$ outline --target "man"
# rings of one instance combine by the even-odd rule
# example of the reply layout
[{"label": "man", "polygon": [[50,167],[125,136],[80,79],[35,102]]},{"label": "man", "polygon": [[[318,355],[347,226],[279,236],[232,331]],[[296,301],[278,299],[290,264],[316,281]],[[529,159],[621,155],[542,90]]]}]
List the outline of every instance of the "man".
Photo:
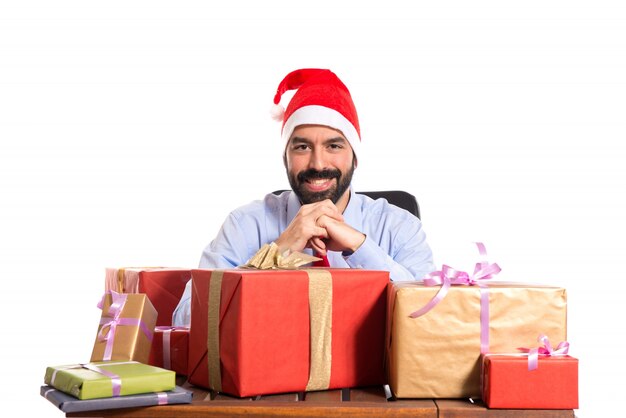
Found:
[{"label": "man", "polygon": [[[292,191],[284,192],[278,196],[269,193],[262,201],[255,201],[232,212],[227,218],[217,236],[205,249],[200,260],[200,268],[233,268],[244,264],[264,245],[272,242],[278,246],[279,252],[311,252],[327,261],[332,268],[359,268],[389,271],[391,280],[415,280],[434,270],[432,255],[419,219],[408,212],[379,199],[373,200],[363,195],[355,194],[351,187],[352,174],[357,166],[360,131],[356,110],[347,87],[330,70],[316,69],[301,69],[288,74],[279,85],[274,101],[278,107],[282,94],[289,90],[297,90],[286,109],[275,113],[274,117],[283,122],[282,135],[286,147],[283,159]],[[189,324],[191,287],[189,283],[173,317],[174,326]]]}]

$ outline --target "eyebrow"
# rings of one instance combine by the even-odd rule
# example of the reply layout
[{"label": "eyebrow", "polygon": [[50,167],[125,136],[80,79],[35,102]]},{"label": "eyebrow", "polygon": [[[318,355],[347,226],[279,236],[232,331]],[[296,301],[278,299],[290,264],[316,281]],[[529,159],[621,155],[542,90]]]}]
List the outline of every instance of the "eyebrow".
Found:
[{"label": "eyebrow", "polygon": [[[323,142],[324,145],[336,143],[340,143],[344,144],[348,142],[347,141],[346,139],[340,136],[336,137],[325,139]],[[299,137],[295,136],[297,137],[292,137],[290,141],[293,144],[308,144],[312,143],[312,141],[306,138],[302,137]]]}]

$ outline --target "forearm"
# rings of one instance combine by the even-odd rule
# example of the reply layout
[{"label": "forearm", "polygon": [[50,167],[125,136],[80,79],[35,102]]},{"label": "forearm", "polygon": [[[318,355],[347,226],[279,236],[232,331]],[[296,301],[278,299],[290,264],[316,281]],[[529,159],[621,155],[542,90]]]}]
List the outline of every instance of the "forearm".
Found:
[{"label": "forearm", "polygon": [[395,281],[412,280],[420,280],[425,274],[434,270],[434,266],[430,249],[426,244],[414,245],[401,250],[393,257],[387,254],[386,250],[382,248],[369,238],[366,238],[362,245],[352,254],[344,258],[348,265],[353,268],[358,268],[389,271],[391,280]]}]

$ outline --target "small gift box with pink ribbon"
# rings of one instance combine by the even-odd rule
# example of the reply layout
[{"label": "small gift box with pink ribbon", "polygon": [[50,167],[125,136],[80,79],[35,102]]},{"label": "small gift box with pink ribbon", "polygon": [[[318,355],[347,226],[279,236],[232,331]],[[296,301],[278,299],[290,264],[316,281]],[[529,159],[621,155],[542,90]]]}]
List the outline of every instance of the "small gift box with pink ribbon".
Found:
[{"label": "small gift box with pink ribbon", "polygon": [[519,348],[520,353],[483,354],[482,359],[483,400],[489,408],[524,409],[578,409],[578,359],[568,355],[569,343],[563,340],[554,348],[546,335],[541,334],[537,339],[542,345],[531,348]]},{"label": "small gift box with pink ribbon", "polygon": [[110,291],[105,293],[98,306],[102,309],[102,314],[90,361],[116,361],[133,360],[143,363],[148,363],[157,313],[151,302],[145,294],[124,294]]},{"label": "small gift box with pink ribbon", "polygon": [[188,371],[188,361],[189,331],[189,327],[163,326],[155,327],[149,361],[149,364],[171,370],[175,371],[178,375],[187,375]]},{"label": "small gift box with pink ribbon", "polygon": [[91,399],[117,397],[128,395],[145,393],[169,391],[175,388],[175,372],[140,363],[136,361],[107,361],[68,365],[47,367],[44,381],[47,385],[80,399]]},{"label": "small gift box with pink ribbon", "polygon": [[517,347],[532,347],[539,332],[544,332],[552,341],[566,341],[566,291],[563,287],[500,282],[490,280],[501,271],[497,264],[488,262],[484,244],[477,243],[481,258],[472,274],[443,265],[441,270],[432,272],[421,282],[392,282],[389,286],[387,356],[390,387],[397,398],[468,398],[481,396],[481,354],[517,352]]}]

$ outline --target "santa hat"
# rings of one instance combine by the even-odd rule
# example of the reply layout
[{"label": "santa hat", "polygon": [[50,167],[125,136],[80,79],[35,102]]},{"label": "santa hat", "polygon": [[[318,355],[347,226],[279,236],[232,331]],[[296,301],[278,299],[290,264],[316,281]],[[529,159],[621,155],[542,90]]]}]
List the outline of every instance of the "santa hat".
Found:
[{"label": "santa hat", "polygon": [[[325,69],[299,69],[288,74],[279,85],[274,100],[274,106],[271,111],[273,119],[283,122],[282,129],[282,137],[285,145],[296,127],[307,124],[327,126],[341,131],[349,142],[356,156],[360,145],[360,130],[357,113],[349,91],[340,79],[332,71]],[[297,90],[285,110],[280,104],[281,97],[287,90]]]}]

